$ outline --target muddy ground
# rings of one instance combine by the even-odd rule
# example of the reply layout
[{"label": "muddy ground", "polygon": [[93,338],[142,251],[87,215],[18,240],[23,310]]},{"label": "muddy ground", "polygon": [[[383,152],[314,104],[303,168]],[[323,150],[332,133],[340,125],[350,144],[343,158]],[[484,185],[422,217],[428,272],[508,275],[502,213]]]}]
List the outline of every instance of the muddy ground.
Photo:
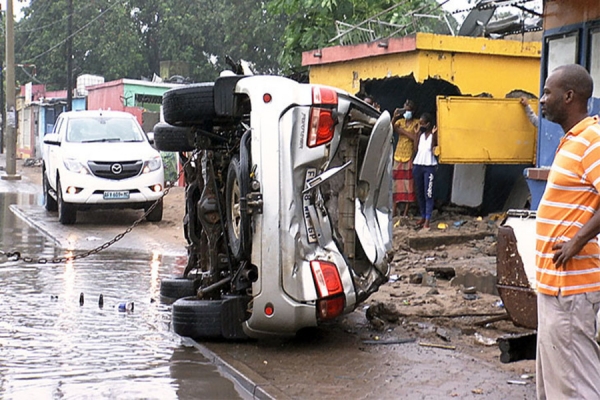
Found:
[{"label": "muddy ground", "polygon": [[[525,380],[531,385],[535,368],[534,360],[525,360],[508,363],[500,363],[500,350],[495,340],[506,335],[532,333],[526,329],[515,327],[511,321],[506,320],[485,324],[486,319],[506,314],[498,295],[473,291],[451,277],[451,273],[440,272],[465,267],[481,271],[482,275],[495,274],[496,238],[497,229],[502,219],[502,214],[480,216],[454,207],[434,211],[430,232],[419,231],[414,227],[417,219],[414,215],[404,219],[394,218],[394,255],[389,283],[385,284],[359,308],[359,318],[353,313],[350,326],[346,320],[343,324],[344,330],[358,336],[362,340],[375,340],[384,343],[389,340],[414,339],[426,346],[432,345],[445,347],[450,351],[464,353],[495,365],[500,369]],[[182,228],[182,221],[184,213],[184,188],[174,186],[165,198],[163,220],[159,223],[145,223],[135,228],[145,230],[144,234],[159,240],[165,240],[184,249],[185,245]],[[17,172],[26,180],[39,184],[41,194],[41,168],[37,165],[29,165],[19,159]],[[453,244],[457,236],[467,238],[465,242]],[[454,237],[450,242],[444,238]]]},{"label": "muddy ground", "polygon": [[[490,282],[495,282],[496,244],[497,229],[504,217],[502,213],[480,216],[469,210],[447,208],[434,211],[430,232],[419,231],[414,226],[418,218],[394,219],[394,254],[390,282],[384,285],[365,303],[377,312],[365,311],[365,317],[370,322],[360,334],[384,340],[400,337],[417,337],[419,341],[452,348],[496,364],[501,364],[502,369],[525,375],[534,374],[535,360],[526,360],[504,364],[500,363],[500,351],[496,340],[504,336],[531,334],[531,330],[517,327],[508,319],[486,323],[486,321],[507,315],[499,295],[475,290],[471,283],[452,276],[452,271],[468,269],[479,275],[478,284],[487,292],[493,291]],[[465,242],[452,244],[460,236],[464,237]],[[427,249],[416,249],[410,245],[420,247]]]}]

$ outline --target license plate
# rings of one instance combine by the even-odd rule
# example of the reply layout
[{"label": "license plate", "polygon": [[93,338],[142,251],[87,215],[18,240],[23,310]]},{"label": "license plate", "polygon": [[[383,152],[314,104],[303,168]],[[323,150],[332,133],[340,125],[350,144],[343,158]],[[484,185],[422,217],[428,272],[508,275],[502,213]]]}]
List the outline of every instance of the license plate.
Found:
[{"label": "license plate", "polygon": [[[310,216],[309,207],[311,204],[311,195],[308,193],[303,193],[303,214],[307,235],[307,239],[309,243],[316,243],[318,239],[317,240],[317,235],[314,227],[313,222]],[[316,168],[308,168],[306,173],[305,183],[312,179],[316,176]]]},{"label": "license plate", "polygon": [[105,191],[103,196],[105,200],[112,200],[129,199],[130,194],[129,191]]}]

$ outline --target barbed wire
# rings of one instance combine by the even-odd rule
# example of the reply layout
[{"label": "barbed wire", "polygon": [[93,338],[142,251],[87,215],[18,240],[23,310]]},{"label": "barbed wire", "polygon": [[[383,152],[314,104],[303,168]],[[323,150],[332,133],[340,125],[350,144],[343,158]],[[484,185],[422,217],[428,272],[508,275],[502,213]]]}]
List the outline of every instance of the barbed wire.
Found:
[{"label": "barbed wire", "polygon": [[483,10],[494,8],[509,7],[530,2],[534,0],[517,0],[511,2],[507,4],[502,3],[501,5],[496,2],[491,2],[487,4],[480,6],[476,5],[469,8],[461,9],[450,12],[450,14],[455,14],[473,11],[474,9]]}]

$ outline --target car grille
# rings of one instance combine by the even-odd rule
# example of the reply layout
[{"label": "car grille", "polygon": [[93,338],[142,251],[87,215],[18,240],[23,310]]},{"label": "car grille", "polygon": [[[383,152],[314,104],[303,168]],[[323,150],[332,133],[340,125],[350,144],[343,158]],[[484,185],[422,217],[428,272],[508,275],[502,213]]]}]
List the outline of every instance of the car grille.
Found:
[{"label": "car grille", "polygon": [[136,161],[108,162],[88,161],[88,166],[93,174],[97,177],[114,180],[120,180],[130,178],[140,174],[143,164],[141,160]]}]

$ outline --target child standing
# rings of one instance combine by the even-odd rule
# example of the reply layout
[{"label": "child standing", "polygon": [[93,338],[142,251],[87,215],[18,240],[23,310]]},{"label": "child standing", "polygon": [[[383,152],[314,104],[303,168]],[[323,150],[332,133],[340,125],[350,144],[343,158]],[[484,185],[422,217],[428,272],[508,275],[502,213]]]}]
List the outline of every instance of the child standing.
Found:
[{"label": "child standing", "polygon": [[413,163],[413,175],[417,200],[421,214],[421,218],[416,226],[425,230],[430,230],[430,221],[433,210],[434,202],[433,189],[437,160],[433,150],[437,145],[437,129],[433,124],[433,118],[431,114],[427,113],[423,113],[419,121],[419,136],[416,142],[416,154]]}]

